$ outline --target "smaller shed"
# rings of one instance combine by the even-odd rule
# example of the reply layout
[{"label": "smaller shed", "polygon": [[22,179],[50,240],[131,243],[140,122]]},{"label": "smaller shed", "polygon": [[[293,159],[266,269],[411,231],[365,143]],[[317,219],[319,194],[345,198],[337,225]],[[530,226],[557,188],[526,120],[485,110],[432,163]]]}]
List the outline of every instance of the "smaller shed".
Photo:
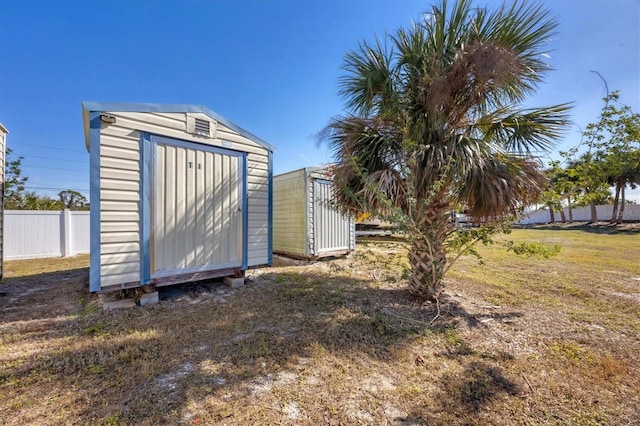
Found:
[{"label": "smaller shed", "polygon": [[327,167],[307,167],[275,176],[273,183],[273,247],[274,253],[296,258],[310,259],[347,254],[355,248],[355,218],[341,214],[333,205],[333,184]]},{"label": "smaller shed", "polygon": [[5,166],[6,134],[8,133],[7,129],[0,123],[0,188],[2,188],[0,191],[0,280],[3,274],[4,236],[4,192],[5,170]]}]

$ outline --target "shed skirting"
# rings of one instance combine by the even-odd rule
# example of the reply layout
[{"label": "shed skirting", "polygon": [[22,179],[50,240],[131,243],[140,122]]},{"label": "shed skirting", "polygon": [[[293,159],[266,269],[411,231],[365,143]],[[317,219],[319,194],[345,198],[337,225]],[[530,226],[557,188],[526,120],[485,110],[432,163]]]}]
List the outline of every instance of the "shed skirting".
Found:
[{"label": "shed skirting", "polygon": [[314,260],[318,260],[322,258],[331,257],[344,256],[348,255],[351,251],[350,249],[340,249],[342,250],[337,250],[321,252],[316,255],[311,255],[307,256],[296,253],[289,252],[285,251],[274,251],[274,255],[275,254],[288,257],[294,259],[304,260],[308,260],[312,261]]}]

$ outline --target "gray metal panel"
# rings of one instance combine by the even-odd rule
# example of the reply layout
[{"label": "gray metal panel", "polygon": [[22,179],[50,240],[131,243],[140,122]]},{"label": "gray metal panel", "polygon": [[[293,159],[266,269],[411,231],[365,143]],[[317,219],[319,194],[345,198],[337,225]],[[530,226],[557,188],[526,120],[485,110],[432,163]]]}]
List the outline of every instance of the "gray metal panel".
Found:
[{"label": "gray metal panel", "polygon": [[151,277],[156,278],[170,275],[242,266],[242,218],[240,198],[240,156],[228,155],[219,152],[197,149],[184,144],[177,146],[159,143],[156,147],[154,166],[154,185],[152,207]]},{"label": "gray metal panel", "polygon": [[325,252],[330,252],[343,250],[347,251],[351,249],[352,220],[349,217],[342,214],[332,205],[333,195],[333,183],[328,180],[315,179],[313,185],[314,198],[313,213],[314,240],[315,244],[314,250],[315,254],[321,254]]}]

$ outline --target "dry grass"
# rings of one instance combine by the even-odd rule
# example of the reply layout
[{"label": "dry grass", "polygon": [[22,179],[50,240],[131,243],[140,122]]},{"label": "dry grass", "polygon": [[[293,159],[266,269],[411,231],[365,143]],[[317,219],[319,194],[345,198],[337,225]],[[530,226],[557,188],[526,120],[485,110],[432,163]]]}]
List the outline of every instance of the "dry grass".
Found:
[{"label": "dry grass", "polygon": [[213,282],[163,289],[159,305],[109,313],[96,308],[95,298],[88,293],[87,257],[5,263],[5,278],[0,285],[0,424],[400,424],[640,424],[640,238],[639,234],[544,229],[516,231],[509,237],[516,241],[558,243],[563,247],[556,257],[544,260],[514,256],[498,245],[482,249],[485,265],[464,257],[447,278],[447,293],[440,301],[441,316],[431,323],[438,306],[416,304],[403,289],[407,271],[405,244],[394,241],[364,241],[350,257],[308,265],[252,271],[247,286],[234,290]]}]

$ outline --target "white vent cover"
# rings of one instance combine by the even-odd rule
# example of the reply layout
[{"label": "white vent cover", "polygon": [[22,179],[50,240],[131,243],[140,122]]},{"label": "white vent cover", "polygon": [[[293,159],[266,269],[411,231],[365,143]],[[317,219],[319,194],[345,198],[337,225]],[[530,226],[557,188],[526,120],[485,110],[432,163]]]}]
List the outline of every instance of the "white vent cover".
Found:
[{"label": "white vent cover", "polygon": [[216,122],[212,120],[205,116],[198,116],[187,114],[186,119],[186,125],[187,133],[210,138],[215,138]]}]

